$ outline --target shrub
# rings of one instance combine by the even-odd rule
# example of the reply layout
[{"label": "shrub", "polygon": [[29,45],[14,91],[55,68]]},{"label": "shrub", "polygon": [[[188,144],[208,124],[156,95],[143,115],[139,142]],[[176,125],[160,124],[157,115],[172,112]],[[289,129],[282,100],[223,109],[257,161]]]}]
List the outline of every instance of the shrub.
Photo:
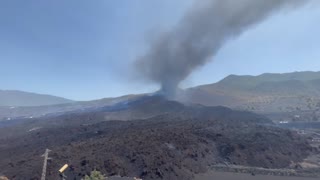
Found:
[{"label": "shrub", "polygon": [[90,176],[86,175],[84,179],[85,180],[105,180],[106,179],[105,176],[100,172],[95,170],[91,172]]}]

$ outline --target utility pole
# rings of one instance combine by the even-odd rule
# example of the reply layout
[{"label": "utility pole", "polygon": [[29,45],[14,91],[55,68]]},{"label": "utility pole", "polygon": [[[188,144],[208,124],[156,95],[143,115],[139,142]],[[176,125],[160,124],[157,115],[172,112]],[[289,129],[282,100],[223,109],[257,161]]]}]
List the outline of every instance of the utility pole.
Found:
[{"label": "utility pole", "polygon": [[48,155],[51,150],[47,149],[46,148],[45,153],[43,156],[44,156],[44,160],[42,172],[41,180],[45,180],[46,178],[46,172],[47,166],[47,162],[50,158],[49,159]]}]

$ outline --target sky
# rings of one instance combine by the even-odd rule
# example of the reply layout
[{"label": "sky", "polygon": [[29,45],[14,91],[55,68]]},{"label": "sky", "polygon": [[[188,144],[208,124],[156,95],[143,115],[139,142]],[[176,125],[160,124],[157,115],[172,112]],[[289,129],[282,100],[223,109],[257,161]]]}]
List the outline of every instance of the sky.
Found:
[{"label": "sky", "polygon": [[[0,90],[19,90],[59,96],[75,100],[89,100],[138,93],[151,92],[157,90],[158,86],[136,76],[133,65],[137,57],[141,56],[146,51],[148,44],[147,42],[157,34],[173,27],[183,16],[186,11],[192,4],[193,0],[59,0],[51,1],[29,0],[2,0],[0,4]],[[291,11],[285,11],[272,16],[267,20],[252,28],[239,37],[228,42],[209,63],[198,69],[182,83],[180,87],[189,87],[216,82],[231,74],[244,75],[256,75],[268,72],[279,73],[298,71],[320,71],[320,13],[318,3],[314,3]]]}]

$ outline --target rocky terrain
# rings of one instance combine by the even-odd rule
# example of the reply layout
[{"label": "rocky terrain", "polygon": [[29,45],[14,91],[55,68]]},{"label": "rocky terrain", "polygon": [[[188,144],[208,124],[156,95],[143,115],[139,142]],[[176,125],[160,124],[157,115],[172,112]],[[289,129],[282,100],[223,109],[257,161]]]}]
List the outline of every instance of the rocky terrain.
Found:
[{"label": "rocky terrain", "polygon": [[[40,179],[43,159],[41,156],[46,148],[52,149],[49,155],[52,159],[49,163],[47,172],[48,179],[58,179],[57,170],[66,162],[72,166],[67,173],[69,178],[79,179],[94,169],[98,170],[109,176],[116,175],[135,177],[146,179],[193,179],[195,174],[205,172],[212,166],[220,164],[225,164],[269,168],[301,168],[298,164],[310,155],[318,153],[317,148],[310,145],[307,139],[293,131],[275,127],[270,120],[262,116],[247,112],[237,111],[222,107],[209,107],[197,105],[191,105],[187,106],[174,101],[168,101],[159,96],[148,96],[120,105],[115,108],[106,108],[89,112],[73,113],[52,117],[46,117],[22,120],[13,125],[0,128],[0,173],[12,179]],[[117,116],[122,118],[116,120]]]}]

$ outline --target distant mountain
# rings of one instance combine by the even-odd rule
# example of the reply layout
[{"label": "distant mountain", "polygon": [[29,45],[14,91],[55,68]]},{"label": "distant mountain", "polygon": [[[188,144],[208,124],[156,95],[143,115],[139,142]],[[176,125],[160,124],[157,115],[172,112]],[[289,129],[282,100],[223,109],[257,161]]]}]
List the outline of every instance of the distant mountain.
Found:
[{"label": "distant mountain", "polygon": [[0,106],[40,106],[47,105],[64,104],[74,102],[71,100],[59,97],[48,95],[39,94],[26,92],[13,90],[0,90]]},{"label": "distant mountain", "polygon": [[[261,114],[266,115],[270,118],[277,121],[297,120],[306,121],[320,121],[320,72],[293,72],[295,73],[273,74],[269,73],[256,76],[245,76],[231,75],[216,83],[194,87],[179,92],[183,98],[179,100],[186,103],[200,104],[207,106],[225,106],[234,109],[252,111]],[[0,107],[0,120],[10,119],[24,117],[36,117],[48,115],[62,114],[68,112],[80,112],[94,111],[100,108],[114,109],[125,108],[130,103],[139,103],[141,100],[146,101],[153,101],[156,99],[145,97],[148,94],[141,94],[139,95],[130,95],[114,98],[107,98],[98,100],[90,101],[67,103],[72,101],[61,98],[59,101],[45,101],[46,103],[50,102],[55,105],[32,107],[17,107],[13,108],[7,107]],[[147,107],[135,108],[120,115],[116,112],[111,114],[118,119],[126,119],[133,116],[141,118],[146,118],[155,114],[159,108],[149,107],[150,103]],[[24,105],[27,106],[41,105],[45,104],[34,100],[35,98],[22,98],[15,96],[16,101],[5,101],[3,97],[10,97],[9,95],[3,96],[5,91],[0,91],[0,105],[7,105],[11,102],[10,106]],[[165,111],[169,112],[173,110],[171,104],[167,104]],[[42,95],[36,95],[39,96],[49,97],[56,99],[57,97]],[[142,109],[143,113],[139,110]]]},{"label": "distant mountain", "polygon": [[106,98],[90,101],[71,101],[71,103],[57,104],[53,105],[37,106],[22,106],[18,107],[6,106],[0,106],[0,120],[6,120],[18,118],[31,118],[29,117],[35,118],[41,116],[51,116],[51,115],[55,116],[60,114],[69,113],[74,113],[92,111],[96,111],[102,108],[112,108],[113,105],[117,105],[116,108],[121,108],[121,103],[123,107],[127,101],[131,100],[133,101],[138,98],[144,96],[144,94],[139,95],[129,95],[113,98]]},{"label": "distant mountain", "polygon": [[199,86],[186,90],[187,95],[190,99],[190,102],[213,106],[220,105],[244,110],[248,110],[263,113],[291,113],[291,117],[294,113],[297,118],[304,112],[308,111],[309,113],[307,119],[312,120],[320,119],[320,72],[293,72],[295,73],[273,74],[269,73],[256,76],[243,76],[231,75],[217,83]]}]

